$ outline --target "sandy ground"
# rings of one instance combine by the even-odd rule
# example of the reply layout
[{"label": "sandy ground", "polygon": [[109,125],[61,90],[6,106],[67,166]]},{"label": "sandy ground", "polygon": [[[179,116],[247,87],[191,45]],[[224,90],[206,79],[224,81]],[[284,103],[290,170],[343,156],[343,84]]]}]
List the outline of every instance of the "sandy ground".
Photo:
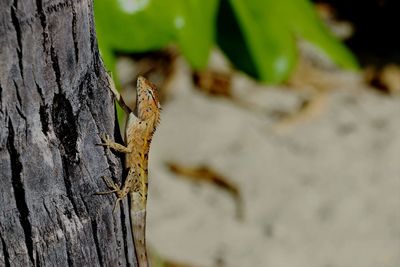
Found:
[{"label": "sandy ground", "polygon": [[[261,86],[240,75],[233,76],[233,87],[237,95],[266,112],[260,113],[245,109],[224,98],[211,97],[194,90],[189,73],[184,71],[169,83],[174,90],[163,109],[161,123],[154,138],[150,159],[150,193],[147,230],[149,243],[162,257],[199,266],[341,267],[400,267],[400,98],[385,96],[370,90],[363,89],[358,81],[343,74],[344,81],[315,101],[315,107],[304,116],[280,123],[277,114],[296,114],[305,96],[304,92]],[[230,195],[210,183],[198,183],[177,177],[164,164],[171,161],[187,166],[207,165],[238,185],[244,202],[244,218],[241,222],[235,215],[235,204]]]}]

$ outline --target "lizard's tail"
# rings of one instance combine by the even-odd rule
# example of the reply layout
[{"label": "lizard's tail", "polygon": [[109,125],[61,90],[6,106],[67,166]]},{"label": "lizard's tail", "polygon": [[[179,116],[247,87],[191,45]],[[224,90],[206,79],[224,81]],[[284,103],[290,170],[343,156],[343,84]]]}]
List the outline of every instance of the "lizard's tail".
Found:
[{"label": "lizard's tail", "polygon": [[138,266],[141,267],[149,267],[149,266],[146,247],[145,236],[146,210],[144,209],[136,211],[135,211],[131,209],[131,220],[132,234],[134,242],[135,247],[135,251],[138,262]]}]

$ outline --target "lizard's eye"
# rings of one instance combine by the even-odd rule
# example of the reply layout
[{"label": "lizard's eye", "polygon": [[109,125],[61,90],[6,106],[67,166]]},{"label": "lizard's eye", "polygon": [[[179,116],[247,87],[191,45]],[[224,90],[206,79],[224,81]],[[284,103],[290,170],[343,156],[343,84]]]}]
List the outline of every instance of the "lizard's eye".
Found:
[{"label": "lizard's eye", "polygon": [[155,98],[153,94],[152,90],[148,90],[148,92],[151,96],[154,100]]}]

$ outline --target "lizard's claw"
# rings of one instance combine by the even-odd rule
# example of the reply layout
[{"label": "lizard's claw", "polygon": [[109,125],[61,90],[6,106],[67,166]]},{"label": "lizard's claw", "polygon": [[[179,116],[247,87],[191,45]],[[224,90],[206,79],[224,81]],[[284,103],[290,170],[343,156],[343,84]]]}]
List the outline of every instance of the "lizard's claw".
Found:
[{"label": "lizard's claw", "polygon": [[102,192],[98,192],[94,194],[97,195],[103,195],[108,194],[115,193],[119,191],[120,191],[120,186],[116,183],[114,182],[109,178],[105,176],[102,176],[103,179],[109,189],[111,189],[111,191]]},{"label": "lizard's claw", "polygon": [[101,137],[102,141],[107,142],[105,143],[109,142],[110,138],[108,134],[103,133]]},{"label": "lizard's claw", "polygon": [[114,191],[115,189],[115,192],[120,190],[120,186],[109,178],[105,176],[102,176],[103,179],[107,186]]},{"label": "lizard's claw", "polygon": [[110,139],[109,135],[106,134],[102,134],[101,137],[101,139],[103,143],[97,144],[95,145],[98,145],[110,147],[112,142],[111,137]]}]

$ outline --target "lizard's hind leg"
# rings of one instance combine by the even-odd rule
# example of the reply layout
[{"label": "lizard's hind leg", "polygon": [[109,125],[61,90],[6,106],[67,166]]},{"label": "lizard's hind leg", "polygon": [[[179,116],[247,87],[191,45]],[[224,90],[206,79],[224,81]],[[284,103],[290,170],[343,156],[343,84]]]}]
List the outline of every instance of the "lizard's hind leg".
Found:
[{"label": "lizard's hind leg", "polygon": [[98,195],[102,195],[114,193],[117,193],[117,197],[118,196],[116,200],[113,209],[113,211],[114,213],[117,206],[117,204],[124,198],[119,196],[121,191],[120,186],[109,178],[105,176],[102,176],[103,179],[107,186],[107,187],[111,189],[110,191],[102,192],[98,192],[94,194]]}]

